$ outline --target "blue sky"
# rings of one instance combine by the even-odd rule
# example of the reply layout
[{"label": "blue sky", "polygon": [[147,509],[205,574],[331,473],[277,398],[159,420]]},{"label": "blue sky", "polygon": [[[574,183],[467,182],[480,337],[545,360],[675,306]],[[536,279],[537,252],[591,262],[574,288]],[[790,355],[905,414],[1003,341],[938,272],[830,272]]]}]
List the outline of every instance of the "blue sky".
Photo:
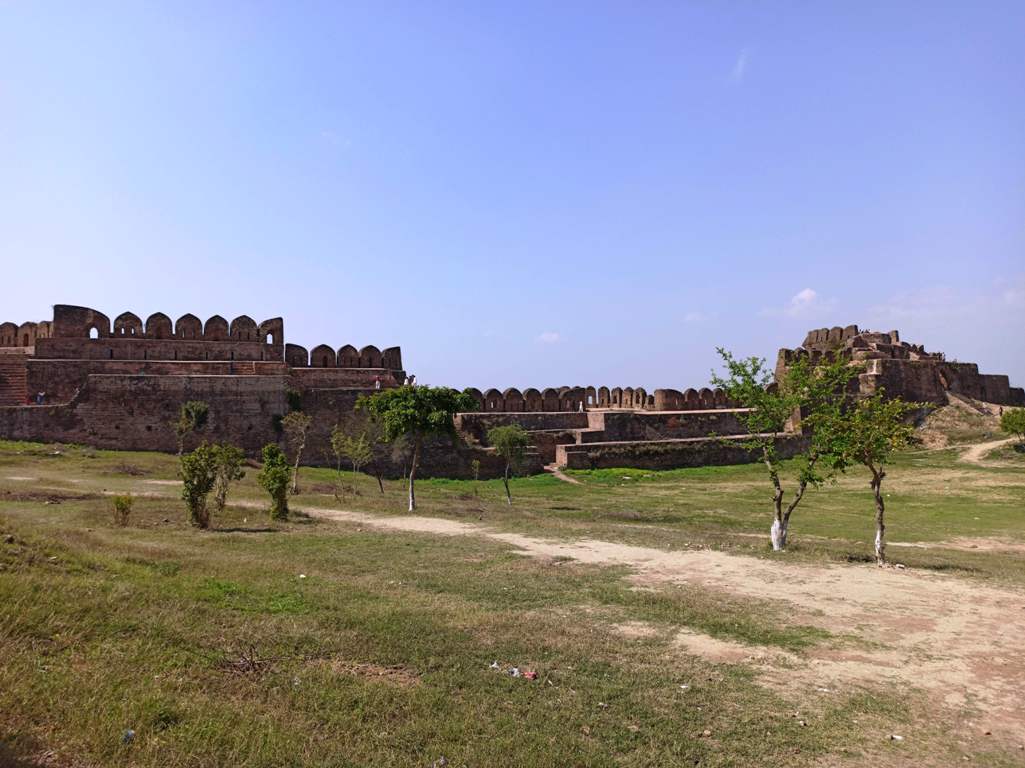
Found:
[{"label": "blue sky", "polygon": [[108,313],[284,316],[287,340],[303,344],[403,346],[405,365],[426,383],[499,388],[575,384],[688,387],[706,384],[717,346],[773,358],[777,347],[797,345],[808,328],[851,324],[888,331],[1025,382],[1025,2],[1009,2],[376,3],[33,3],[0,1],[0,320],[45,319],[53,303],[85,304]]}]

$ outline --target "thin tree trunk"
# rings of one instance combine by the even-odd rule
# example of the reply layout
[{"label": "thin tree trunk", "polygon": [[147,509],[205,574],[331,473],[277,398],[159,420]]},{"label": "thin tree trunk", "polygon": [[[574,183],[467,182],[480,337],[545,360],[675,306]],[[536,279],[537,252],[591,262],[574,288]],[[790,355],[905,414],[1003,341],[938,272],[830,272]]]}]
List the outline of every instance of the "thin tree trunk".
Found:
[{"label": "thin tree trunk", "polygon": [[778,474],[769,460],[765,457],[765,463],[769,470],[770,477],[774,487],[773,501],[774,507],[774,517],[770,532],[770,540],[774,551],[781,551],[785,549],[786,543],[786,522],[783,516],[782,505],[784,494],[780,483]]},{"label": "thin tree trunk", "polygon": [[885,477],[885,473],[881,468],[877,470],[870,466],[873,476],[871,484],[874,495],[876,511],[876,524],[875,553],[877,564],[881,566],[886,565],[885,550],[885,506],[881,488],[882,481]]},{"label": "thin tree trunk", "polygon": [[298,482],[298,475],[301,458],[305,445],[305,437],[302,443],[297,447],[296,458],[293,471],[293,475],[291,489],[291,494],[295,495],[299,493]]},{"label": "thin tree trunk", "polygon": [[380,469],[378,469],[376,473],[376,477],[378,481],[380,493],[383,495],[385,493],[382,476]]},{"label": "thin tree trunk", "polygon": [[509,486],[509,464],[507,463],[503,479],[504,484],[507,497],[507,504],[511,506],[512,502],[511,498],[511,494]]},{"label": "thin tree trunk", "polygon": [[416,508],[415,493],[415,477],[420,456],[421,442],[419,438],[415,442],[408,478],[409,502],[408,508],[409,512],[413,512]]},{"label": "thin tree trunk", "polygon": [[792,501],[787,507],[782,517],[781,532],[781,549],[785,549],[787,545],[787,541],[790,517],[792,513],[801,501],[807,487],[807,481],[803,480],[799,483],[798,488]]}]

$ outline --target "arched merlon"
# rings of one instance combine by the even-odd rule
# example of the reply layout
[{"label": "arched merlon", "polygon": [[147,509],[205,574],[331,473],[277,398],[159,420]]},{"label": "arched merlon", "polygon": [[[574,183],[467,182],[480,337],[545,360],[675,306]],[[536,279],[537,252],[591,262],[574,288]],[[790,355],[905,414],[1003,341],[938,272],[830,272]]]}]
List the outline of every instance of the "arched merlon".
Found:
[{"label": "arched merlon", "polygon": [[102,313],[90,308],[71,305],[59,305],[54,305],[53,338],[89,338],[91,331],[95,330],[99,338],[108,338],[111,334],[111,323],[109,318]]},{"label": "arched merlon", "polygon": [[309,351],[304,347],[290,343],[285,345],[285,360],[288,365],[294,367],[309,367]]},{"label": "arched merlon", "polygon": [[145,334],[147,338],[154,339],[169,339],[173,338],[172,321],[167,315],[161,312],[157,312],[147,318],[145,326]]},{"label": "arched merlon", "polygon": [[395,346],[384,349],[382,354],[383,358],[383,367],[390,370],[403,370],[401,351],[401,347]]},{"label": "arched merlon", "polygon": [[202,340],[203,336],[203,328],[201,320],[190,312],[178,318],[175,324],[175,338],[185,340]]},{"label": "arched merlon", "polygon": [[259,327],[259,340],[275,346],[279,346],[284,344],[283,318],[279,317],[264,320]]},{"label": "arched merlon", "polygon": [[125,312],[114,319],[113,326],[113,336],[118,337],[137,338],[143,336],[143,324],[141,319],[133,313],[129,312]]},{"label": "arched merlon", "polygon": [[337,358],[336,353],[333,348],[323,344],[321,344],[311,350],[310,357],[310,367],[321,368],[332,368],[337,367]]},{"label": "arched merlon", "polygon": [[209,341],[227,341],[229,334],[229,328],[228,323],[224,318],[219,315],[214,315],[206,321],[204,328],[204,340]]},{"label": "arched merlon", "polygon": [[246,314],[233,319],[229,328],[229,336],[232,341],[258,341],[257,335],[258,329],[256,322]]}]

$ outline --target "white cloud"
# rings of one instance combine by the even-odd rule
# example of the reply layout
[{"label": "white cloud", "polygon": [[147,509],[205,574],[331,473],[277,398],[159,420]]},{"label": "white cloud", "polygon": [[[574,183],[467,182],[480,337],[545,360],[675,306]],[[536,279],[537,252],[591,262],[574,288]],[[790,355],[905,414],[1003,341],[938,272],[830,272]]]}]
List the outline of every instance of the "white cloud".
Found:
[{"label": "white cloud", "polygon": [[740,83],[744,80],[749,60],[749,50],[746,47],[739,52],[731,73],[731,79],[736,83]]},{"label": "white cloud", "polygon": [[684,322],[690,324],[700,324],[705,322],[708,318],[705,314],[697,311],[689,311],[683,318]]},{"label": "white cloud", "polygon": [[1001,297],[1005,305],[1012,307],[1025,307],[1025,278],[1014,284],[1010,284],[1003,288]]},{"label": "white cloud", "polygon": [[559,333],[555,331],[544,331],[537,337],[537,341],[544,344],[555,344],[561,342],[561,337]]},{"label": "white cloud", "polygon": [[784,314],[795,317],[806,313],[821,305],[821,301],[816,291],[810,288],[805,288],[793,296],[788,304],[784,309]]}]

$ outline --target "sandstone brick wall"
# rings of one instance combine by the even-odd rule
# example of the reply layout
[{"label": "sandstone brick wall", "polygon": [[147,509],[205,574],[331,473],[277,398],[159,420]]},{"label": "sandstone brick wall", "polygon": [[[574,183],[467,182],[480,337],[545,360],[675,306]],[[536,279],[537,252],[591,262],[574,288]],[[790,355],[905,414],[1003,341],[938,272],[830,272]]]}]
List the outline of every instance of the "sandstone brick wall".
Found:
[{"label": "sandstone brick wall", "polygon": [[538,389],[528,388],[522,391],[513,387],[500,391],[494,388],[483,391],[473,388],[463,390],[476,400],[481,412],[547,412],[578,411],[581,407],[588,409],[657,410],[700,410],[730,407],[724,392],[707,388],[686,390],[658,389],[650,396],[643,387],[612,388],[587,386]]},{"label": "sandstone brick wall", "polygon": [[819,329],[809,332],[802,346],[795,349],[781,349],[777,357],[776,376],[778,381],[793,361],[806,356],[812,364],[817,364],[827,356],[839,355],[865,366],[865,372],[859,376],[859,390],[867,396],[882,389],[887,395],[917,402],[946,404],[948,391],[998,405],[1025,406],[1025,389],[1010,386],[1008,376],[979,373],[977,364],[948,362],[943,353],[926,351],[923,346],[901,341],[898,330],[882,333],[859,330],[855,324],[846,328]]},{"label": "sandstone brick wall", "polygon": [[266,442],[275,442],[274,416],[286,412],[285,376],[222,376],[124,375],[90,375],[86,386],[67,404],[0,408],[0,435],[10,439],[76,443],[112,449],[173,451],[177,449],[176,438],[170,424],[176,416],[180,404],[189,400],[202,400],[210,406],[209,424],[196,439],[233,442],[255,455]]},{"label": "sandstone brick wall", "polygon": [[[717,439],[694,438],[682,440],[635,442],[611,442],[580,445],[559,445],[555,462],[570,469],[606,469],[626,467],[658,470],[665,469],[749,463],[759,461],[761,456],[745,448],[726,444]],[[798,436],[777,438],[777,447],[783,457],[792,457],[806,445],[806,438]]]}]

